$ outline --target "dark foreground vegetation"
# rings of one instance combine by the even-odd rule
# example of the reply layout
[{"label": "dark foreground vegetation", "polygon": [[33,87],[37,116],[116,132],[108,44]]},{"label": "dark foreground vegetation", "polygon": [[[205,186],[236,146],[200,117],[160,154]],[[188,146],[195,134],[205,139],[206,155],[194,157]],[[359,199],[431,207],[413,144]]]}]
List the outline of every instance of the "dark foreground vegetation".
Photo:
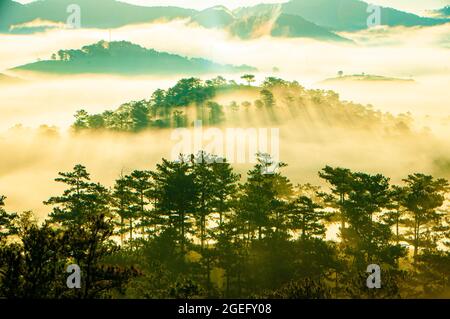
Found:
[{"label": "dark foreground vegetation", "polygon": [[[135,171],[128,175],[119,177],[112,190],[91,181],[86,168],[78,164],[71,172],[60,173],[56,181],[65,185],[66,189],[61,195],[50,198],[45,203],[52,209],[44,223],[38,224],[30,212],[16,214],[6,212],[4,196],[0,198],[0,297],[13,298],[242,298],[386,298],[450,297],[450,219],[446,198],[450,189],[447,181],[422,174],[413,174],[406,177],[401,185],[392,185],[388,177],[351,171],[343,168],[324,167],[318,174],[330,186],[323,189],[308,184],[294,186],[282,172],[284,164],[280,164],[275,174],[263,174],[264,167],[272,164],[269,157],[259,154],[259,163],[242,180],[228,163],[210,163],[203,160],[203,153],[173,162],[164,160],[152,171]],[[381,265],[382,289],[366,288],[367,268],[369,264]],[[81,289],[69,289],[66,285],[66,266],[76,263],[81,269]]]}]

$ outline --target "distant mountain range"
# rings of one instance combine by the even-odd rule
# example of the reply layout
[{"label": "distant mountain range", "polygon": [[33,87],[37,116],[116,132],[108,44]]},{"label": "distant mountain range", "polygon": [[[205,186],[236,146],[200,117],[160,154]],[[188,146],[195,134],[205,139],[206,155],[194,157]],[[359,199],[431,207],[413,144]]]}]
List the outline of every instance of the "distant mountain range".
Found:
[{"label": "distant mountain range", "polygon": [[168,74],[172,75],[177,74],[201,74],[223,72],[223,73],[244,72],[256,71],[256,69],[245,65],[241,66],[223,65],[199,58],[189,58],[145,48],[135,44],[126,41],[116,42],[111,42],[101,41],[95,44],[85,46],[79,50],[61,50],[52,55],[52,60],[40,61],[20,66],[13,69],[14,70],[31,71],[43,73],[64,74],[81,74],[85,73],[104,74],[141,75],[156,74]]},{"label": "distant mountain range", "polygon": [[[298,15],[321,26],[334,31],[354,31],[367,29],[367,19],[371,13],[368,13],[368,3],[362,1],[354,0],[293,0],[282,5],[283,11]],[[442,24],[450,21],[447,19],[438,19],[423,17],[410,13],[386,7],[380,7],[381,21],[381,25],[392,26],[428,26]]]},{"label": "distant mountain range", "polygon": [[[0,32],[25,33],[38,32],[52,27],[30,26],[29,22],[37,20],[53,22],[57,24],[65,23],[68,16],[67,7],[72,4],[78,4],[81,9],[81,23],[83,28],[114,28],[132,24],[153,22],[160,19],[171,20],[178,18],[186,18],[207,28],[217,28],[229,30],[234,34],[246,38],[264,35],[291,37],[305,37],[326,40],[346,41],[334,32],[341,31],[353,31],[367,28],[367,18],[371,14],[367,12],[368,4],[364,2],[356,0],[295,0],[282,4],[263,4],[251,7],[237,9],[232,11],[222,6],[217,6],[201,11],[176,7],[144,7],[112,0],[41,0],[24,5],[18,3],[11,0],[0,0]],[[428,18],[390,8],[383,8],[381,10],[381,24],[391,26],[427,26],[445,23],[450,21],[444,18]]]}]

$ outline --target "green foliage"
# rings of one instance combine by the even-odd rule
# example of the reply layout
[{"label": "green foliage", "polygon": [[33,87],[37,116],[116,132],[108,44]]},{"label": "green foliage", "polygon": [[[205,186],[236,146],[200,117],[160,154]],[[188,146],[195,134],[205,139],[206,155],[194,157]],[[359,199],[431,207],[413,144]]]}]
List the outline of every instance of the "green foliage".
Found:
[{"label": "green foliage", "polygon": [[255,76],[251,74],[246,74],[242,76],[241,75],[241,79],[245,80],[250,87],[251,83],[255,82]]},{"label": "green foliage", "polygon": [[109,213],[109,191],[104,187],[98,183],[94,183],[90,182],[90,176],[85,167],[81,165],[76,165],[72,172],[64,173],[59,173],[60,177],[56,178],[55,181],[65,184],[70,188],[65,190],[61,196],[52,197],[43,204],[55,206],[50,214],[50,220],[64,225],[81,224],[90,217],[96,215]]},{"label": "green foliage", "polygon": [[13,225],[13,221],[17,216],[17,214],[14,214],[8,213],[2,208],[5,204],[6,197],[2,195],[0,195],[0,240],[1,242],[2,238],[10,235],[14,233],[16,230]]},{"label": "green foliage", "polygon": [[[166,90],[158,89],[154,91],[148,100],[134,101],[123,104],[114,111],[106,111],[100,114],[89,114],[84,110],[76,111],[75,120],[72,126],[75,131],[92,130],[107,130],[134,133],[149,129],[176,128],[188,127],[194,125],[195,121],[201,120],[203,126],[214,126],[232,122],[239,122],[244,118],[249,121],[255,118],[263,117],[267,125],[280,124],[293,119],[305,123],[305,129],[317,130],[323,127],[351,130],[378,130],[390,136],[413,134],[410,129],[412,120],[408,115],[393,115],[376,111],[372,107],[341,101],[338,94],[332,91],[316,90],[307,90],[295,81],[288,81],[274,77],[267,77],[261,86],[240,85],[233,81],[227,81],[224,77],[219,76],[213,79],[203,81],[197,78],[185,78],[180,80],[172,87]],[[243,94],[253,97],[254,101],[239,101],[233,100],[227,105],[220,104],[221,96],[231,94],[239,96]],[[252,75],[246,74],[245,78]]]},{"label": "green foliage", "polygon": [[[26,229],[20,236],[20,244],[15,243],[0,247],[0,296],[8,298],[97,298],[110,296],[113,290],[120,290],[131,277],[135,276],[136,272],[129,268],[121,268],[111,265],[102,264],[102,259],[115,251],[114,246],[109,240],[112,233],[112,224],[102,216],[95,216],[80,228],[71,226],[66,230],[52,228],[47,222],[41,227],[34,225]],[[84,271],[82,275],[82,289],[67,289],[66,282],[66,265],[77,263]]]},{"label": "green foliage", "polygon": [[431,176],[422,174],[414,174],[409,176],[404,181],[406,185],[401,200],[402,205],[407,209],[407,214],[404,223],[408,228],[408,232],[405,235],[405,240],[414,247],[414,259],[418,256],[421,248],[432,248],[436,247],[436,243],[442,238],[439,236],[449,228],[443,226],[443,220],[447,213],[436,210],[443,205],[445,200],[445,195],[449,189],[448,181],[444,179],[435,179]]},{"label": "green foliage", "polygon": [[[11,298],[252,298],[395,298],[447,296],[450,291],[448,246],[450,242],[449,212],[444,204],[449,190],[447,181],[418,173],[408,176],[402,185],[392,185],[387,177],[326,166],[318,175],[331,186],[325,190],[309,184],[294,187],[282,171],[286,164],[278,163],[274,172],[266,174],[268,168],[275,164],[267,154],[258,154],[258,163],[249,171],[243,183],[226,160],[201,152],[195,155],[182,156],[176,161],[163,160],[153,171],[137,170],[119,177],[111,191],[92,181],[85,167],[77,164],[72,172],[60,173],[56,181],[64,184],[67,188],[62,195],[50,198],[46,203],[53,206],[52,212],[41,227],[36,223],[30,211],[17,215],[7,214],[3,208],[5,198],[0,196],[2,237],[0,241],[0,297]],[[82,270],[82,289],[67,289],[65,267],[76,263]],[[382,288],[374,290],[366,288],[367,266],[374,263],[380,265],[382,272]],[[337,234],[330,240],[328,231],[336,224],[340,224]]]}]

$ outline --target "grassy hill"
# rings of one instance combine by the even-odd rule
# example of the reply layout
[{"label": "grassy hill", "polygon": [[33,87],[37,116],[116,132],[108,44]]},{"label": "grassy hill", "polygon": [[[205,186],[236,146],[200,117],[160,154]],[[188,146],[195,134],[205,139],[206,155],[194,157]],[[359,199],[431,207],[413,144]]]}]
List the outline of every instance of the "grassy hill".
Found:
[{"label": "grassy hill", "polygon": [[227,73],[255,71],[256,69],[249,66],[242,66],[222,65],[204,59],[196,58],[189,58],[145,48],[125,41],[117,42],[111,42],[101,41],[96,44],[85,46],[79,50],[61,50],[54,54],[52,60],[41,61],[24,65],[14,68],[14,70],[22,70],[46,73],[65,74],[79,74],[88,73],[111,74],[137,75],[158,74],[199,74],[221,72]]}]

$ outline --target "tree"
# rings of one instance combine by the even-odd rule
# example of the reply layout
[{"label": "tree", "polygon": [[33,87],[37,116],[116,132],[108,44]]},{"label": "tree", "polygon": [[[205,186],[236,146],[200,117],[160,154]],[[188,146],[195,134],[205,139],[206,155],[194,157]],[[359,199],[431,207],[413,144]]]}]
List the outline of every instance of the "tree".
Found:
[{"label": "tree", "polygon": [[[104,259],[117,250],[110,238],[112,234],[113,224],[103,215],[90,216],[82,225],[70,225],[66,230],[54,229],[48,222],[42,226],[32,225],[19,234],[20,243],[13,243],[0,247],[0,296],[8,298],[90,298],[107,298],[112,296],[115,290],[121,291],[129,279],[137,274],[133,268],[123,268],[106,263]],[[82,269],[81,283],[81,289],[67,289],[66,282],[66,265],[75,263]]]},{"label": "tree", "polygon": [[238,182],[241,176],[238,174],[234,173],[231,164],[226,161],[226,159],[218,159],[212,163],[212,170],[214,181],[213,188],[214,186],[214,195],[212,204],[213,210],[219,214],[219,227],[223,226],[226,218],[228,219],[227,213],[233,208],[236,200],[238,188]]},{"label": "tree", "polygon": [[327,216],[324,212],[320,210],[323,207],[315,203],[309,198],[305,196],[299,196],[294,200],[290,203],[288,212],[289,220],[289,228],[295,231],[300,231],[300,237],[302,240],[309,239],[316,236],[321,237],[325,235],[326,228],[323,223]]},{"label": "tree", "polygon": [[200,105],[215,95],[215,88],[211,86],[205,86],[200,79],[196,78],[189,78],[185,79],[182,79],[173,87],[169,89],[166,93],[165,102],[172,107],[185,107],[195,103],[196,105]]},{"label": "tree", "polygon": [[82,283],[82,288],[75,292],[79,298],[88,299],[92,299],[106,296],[112,289],[121,289],[131,277],[136,276],[136,271],[132,268],[124,268],[105,264],[104,259],[109,256],[118,251],[118,249],[110,237],[113,235],[113,224],[111,218],[103,214],[91,215],[80,227],[71,225],[65,234],[69,245],[69,254],[77,265],[83,270]]},{"label": "tree", "polygon": [[401,205],[405,195],[405,189],[399,186],[394,185],[391,189],[391,193],[390,196],[391,200],[389,206],[389,211],[385,215],[385,219],[386,223],[395,227],[395,239],[397,246],[403,237],[400,233],[400,226],[404,224],[404,218],[403,220],[404,212],[405,208]]},{"label": "tree", "polygon": [[175,128],[179,128],[186,127],[187,125],[187,116],[181,111],[177,110],[173,112],[173,125]]},{"label": "tree", "polygon": [[218,104],[219,103],[209,101],[206,106],[209,110],[209,124],[214,125],[219,124],[224,121],[224,114],[222,105]]},{"label": "tree", "polygon": [[216,78],[209,80],[206,81],[206,83],[209,87],[210,86],[217,88],[224,87],[228,85],[227,81],[224,77],[220,76],[217,76]]},{"label": "tree", "polygon": [[169,112],[167,111],[168,107],[166,99],[167,94],[165,90],[159,89],[155,90],[152,95],[150,100],[151,104],[151,114],[154,119],[158,116],[165,118]]},{"label": "tree", "polygon": [[148,115],[149,111],[149,110],[145,102],[146,101],[138,101],[140,102],[133,103],[131,106],[131,110],[130,114],[132,122],[133,122],[133,130],[137,132],[142,130],[148,128],[150,123]]},{"label": "tree", "polygon": [[73,128],[76,130],[86,129],[89,128],[89,121],[88,123],[89,118],[89,114],[84,110],[80,110],[76,112],[75,117],[75,121],[73,125]]},{"label": "tree", "polygon": [[43,204],[55,206],[50,214],[50,220],[64,225],[75,224],[81,224],[91,215],[100,214],[108,214],[109,210],[109,198],[110,194],[106,188],[99,184],[90,182],[90,176],[85,167],[81,165],[76,165],[71,172],[63,173],[59,173],[60,177],[56,178],[55,181],[65,184],[70,188],[65,190],[61,196],[52,197]]},{"label": "tree", "polygon": [[342,236],[344,232],[346,227],[346,218],[344,210],[346,200],[348,196],[351,189],[350,184],[352,178],[350,169],[340,168],[334,168],[327,166],[318,174],[321,178],[326,180],[331,186],[331,194],[321,194],[326,202],[331,205],[331,207],[338,210],[341,227],[340,231]]},{"label": "tree", "polygon": [[[319,187],[306,184],[294,187],[281,170],[286,164],[276,162],[267,154],[257,154],[257,164],[248,171],[246,180],[239,184],[240,177],[226,160],[202,152],[195,155],[182,156],[176,161],[161,160],[154,171],[136,170],[125,176],[121,174],[110,192],[101,185],[92,181],[85,167],[77,164],[71,172],[60,173],[56,180],[67,187],[62,195],[50,198],[47,204],[53,206],[53,211],[41,226],[30,211],[9,215],[4,208],[5,196],[0,197],[0,298],[139,298],[200,297],[253,298],[257,297],[286,298],[366,298],[445,297],[450,292],[449,251],[450,244],[449,181],[418,173],[409,175],[401,186],[391,186],[389,178],[381,174],[371,174],[326,166],[319,174],[331,187],[325,194]],[[366,289],[368,264],[378,264],[382,269],[382,289]],[[81,269],[81,289],[66,289],[67,265],[77,264]],[[342,221],[339,238],[326,239],[329,224]],[[127,231],[138,233],[131,245],[118,246],[116,235],[120,235],[122,245]],[[413,260],[406,259],[405,241],[416,253]]]},{"label": "tree", "polygon": [[404,239],[413,246],[413,257],[415,262],[420,252],[420,249],[424,247],[434,247],[437,243],[436,237],[432,234],[433,230],[438,230],[436,227],[441,224],[446,213],[436,210],[443,205],[445,198],[445,194],[449,189],[448,181],[444,179],[436,179],[428,175],[417,173],[409,176],[403,181],[407,184],[404,189],[405,195],[402,201],[403,206],[407,209],[407,215],[405,219],[405,224],[408,229]]},{"label": "tree", "polygon": [[[285,199],[291,195],[292,190],[292,186],[287,178],[283,176],[279,172],[272,174],[266,174],[266,169],[274,164],[272,161],[262,154],[258,154],[257,160],[258,162],[253,169],[248,172],[247,181],[241,188],[242,195],[240,198],[238,206],[240,211],[239,218],[243,219],[244,224],[247,228],[247,238],[250,242],[257,230],[259,241],[263,238],[264,232],[268,235],[274,225],[275,232],[282,231],[285,226],[285,216],[283,207],[285,203]],[[282,163],[276,163],[276,169],[279,169],[287,165]]]},{"label": "tree", "polygon": [[261,99],[264,104],[265,107],[269,109],[272,108],[275,104],[275,100],[273,95],[272,92],[266,89],[264,89],[260,92],[261,94]]},{"label": "tree", "polygon": [[94,130],[97,129],[103,129],[105,126],[105,122],[103,116],[99,114],[94,114],[96,115],[92,115],[87,118],[87,127]]},{"label": "tree", "polygon": [[135,170],[129,175],[125,177],[127,186],[129,191],[130,209],[130,228],[132,227],[133,219],[140,219],[141,232],[144,237],[146,233],[146,230],[155,226],[153,219],[148,206],[150,205],[150,200],[152,196],[153,186],[151,180],[151,172],[149,171]]},{"label": "tree", "polygon": [[192,173],[191,164],[180,156],[180,161],[169,161],[164,158],[162,164],[158,164],[156,171],[151,173],[154,183],[154,187],[153,196],[155,199],[154,207],[155,213],[165,220],[163,228],[173,228],[177,230],[180,244],[184,252],[186,241],[186,234],[190,232],[192,224],[191,220],[196,209],[197,198],[198,194],[195,184],[195,178]]},{"label": "tree", "polygon": [[246,74],[240,77],[244,80],[247,81],[248,86],[251,86],[251,83],[255,82],[255,76],[251,74]]},{"label": "tree", "polygon": [[200,234],[201,248],[203,253],[205,239],[206,241],[206,230],[208,217],[212,212],[213,208],[212,206],[215,194],[216,188],[213,186],[215,181],[211,164],[207,154],[202,151],[196,156],[191,156],[192,174],[194,178],[195,186],[198,196],[196,211],[194,216],[197,226],[200,230]]},{"label": "tree", "polygon": [[390,190],[389,179],[380,174],[372,175],[361,173],[352,173],[352,178],[349,185],[350,187],[348,198],[344,203],[344,214],[349,223],[347,234],[352,240],[352,252],[360,263],[359,267],[366,267],[371,263],[379,263],[384,262],[392,265],[396,265],[396,260],[403,255],[402,249],[397,245],[390,246],[390,241],[392,237],[392,232],[389,224],[384,222],[381,216],[390,206]]},{"label": "tree", "polygon": [[11,214],[6,212],[3,208],[5,204],[6,197],[2,195],[0,195],[0,240],[1,242],[2,238],[6,237],[12,234],[17,230],[14,229],[13,222],[14,220],[17,216],[17,214]]},{"label": "tree", "polygon": [[19,235],[21,243],[13,243],[0,248],[0,295],[9,298],[60,298],[64,291],[65,279],[64,267],[67,260],[64,257],[64,251],[67,245],[65,241],[58,230],[54,230],[47,224],[41,227],[34,225],[26,229]]},{"label": "tree", "polygon": [[280,78],[274,77],[267,77],[263,83],[263,88],[269,90],[275,87],[285,87],[290,83]]},{"label": "tree", "polygon": [[[132,192],[130,189],[128,180],[125,176],[121,176],[115,183],[112,195],[112,211],[120,218],[119,225],[120,228],[118,232],[120,236],[121,240],[121,244],[123,245],[125,232],[129,231],[129,236],[130,242],[133,238],[133,218],[135,218],[135,208],[132,204],[133,196]],[[129,220],[129,226],[127,229],[125,226],[125,220]]]}]

